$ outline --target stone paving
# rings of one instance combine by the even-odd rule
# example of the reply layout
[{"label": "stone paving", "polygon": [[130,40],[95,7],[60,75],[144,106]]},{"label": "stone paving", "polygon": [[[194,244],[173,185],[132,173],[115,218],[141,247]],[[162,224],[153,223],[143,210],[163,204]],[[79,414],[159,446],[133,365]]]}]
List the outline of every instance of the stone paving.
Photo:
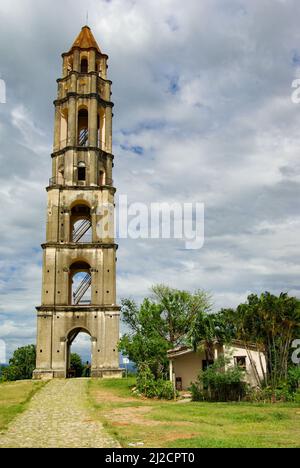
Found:
[{"label": "stone paving", "polygon": [[0,434],[0,448],[116,448],[121,446],[105,430],[101,423],[92,419],[88,405],[87,392],[87,381],[83,379],[74,379],[70,380],[52,380],[33,397],[25,411],[14,419],[6,432]]}]

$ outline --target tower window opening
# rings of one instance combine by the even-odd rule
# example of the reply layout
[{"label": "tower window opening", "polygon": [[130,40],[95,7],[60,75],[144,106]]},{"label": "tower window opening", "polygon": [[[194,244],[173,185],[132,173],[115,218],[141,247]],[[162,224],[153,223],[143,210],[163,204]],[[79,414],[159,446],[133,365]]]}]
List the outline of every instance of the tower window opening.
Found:
[{"label": "tower window opening", "polygon": [[78,167],[78,181],[82,181],[82,182],[86,181],[86,167]]},{"label": "tower window opening", "polygon": [[70,279],[70,303],[73,305],[79,305],[79,306],[91,304],[91,288],[92,280],[90,270],[90,266],[83,262],[77,262],[71,266],[70,271],[71,278]]},{"label": "tower window opening", "polygon": [[85,58],[81,60],[81,73],[88,73],[88,60]]},{"label": "tower window opening", "polygon": [[91,219],[90,208],[86,206],[82,205],[78,205],[72,209],[71,220],[71,236],[72,242],[79,243],[92,243],[92,224]]},{"label": "tower window opening", "polygon": [[88,127],[88,111],[85,109],[81,109],[78,114],[78,145],[81,146],[88,146],[88,140],[89,136]]}]

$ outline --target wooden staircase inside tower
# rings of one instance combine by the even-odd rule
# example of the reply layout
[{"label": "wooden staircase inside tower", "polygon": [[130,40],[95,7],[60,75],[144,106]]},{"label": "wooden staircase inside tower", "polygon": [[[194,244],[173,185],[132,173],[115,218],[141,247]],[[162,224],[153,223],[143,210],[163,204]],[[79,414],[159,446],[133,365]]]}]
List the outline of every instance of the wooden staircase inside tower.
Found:
[{"label": "wooden staircase inside tower", "polygon": [[89,220],[83,220],[73,231],[73,242],[78,243],[89,230],[91,229],[92,225],[91,221]]},{"label": "wooden staircase inside tower", "polygon": [[77,305],[90,304],[90,301],[82,301],[83,298],[86,293],[91,286],[92,280],[90,274],[87,273],[84,277],[76,290],[73,294],[73,301],[74,305]]},{"label": "wooden staircase inside tower", "polygon": [[86,147],[88,143],[88,129],[84,129],[80,131],[79,138],[79,146],[84,147]]}]

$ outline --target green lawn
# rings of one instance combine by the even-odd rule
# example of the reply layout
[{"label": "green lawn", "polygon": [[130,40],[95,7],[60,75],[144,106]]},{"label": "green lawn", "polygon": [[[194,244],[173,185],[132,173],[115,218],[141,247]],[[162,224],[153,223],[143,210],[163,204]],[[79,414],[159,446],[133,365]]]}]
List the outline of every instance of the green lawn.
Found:
[{"label": "green lawn", "polygon": [[26,407],[27,402],[29,402],[32,397],[45,383],[41,382],[27,381],[21,381],[17,382],[5,383],[0,383],[0,432],[4,430],[7,426],[14,418],[18,414],[23,411]]},{"label": "green lawn", "polygon": [[134,379],[122,380],[91,380],[88,385],[90,400],[94,408],[94,416],[102,420],[107,428],[121,443],[123,447],[127,447],[131,443],[137,444],[142,442],[144,447],[158,448],[163,447],[185,448],[212,447],[255,447],[259,448],[268,447],[300,447],[300,406],[293,404],[260,404],[238,403],[234,404],[212,403],[185,403],[148,400],[132,396],[130,388],[134,383]]}]

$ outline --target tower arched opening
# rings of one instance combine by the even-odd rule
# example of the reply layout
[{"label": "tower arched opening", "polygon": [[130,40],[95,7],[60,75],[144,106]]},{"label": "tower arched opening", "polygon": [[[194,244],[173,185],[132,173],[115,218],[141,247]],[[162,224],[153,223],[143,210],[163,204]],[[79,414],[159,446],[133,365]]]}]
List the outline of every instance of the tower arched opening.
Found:
[{"label": "tower arched opening", "polygon": [[82,306],[86,306],[91,305],[91,288],[92,282],[91,271],[90,265],[83,261],[79,261],[72,264],[70,268],[70,277],[69,300],[71,305]]},{"label": "tower arched opening", "polygon": [[67,357],[66,361],[67,365],[67,369],[66,374],[68,378],[90,377],[91,372],[92,352],[92,345],[91,336],[88,330],[84,328],[79,327],[75,328],[68,333],[67,340]]},{"label": "tower arched opening", "polygon": [[88,59],[84,57],[84,58],[81,59],[80,69],[81,73],[88,73]]},{"label": "tower arched opening", "polygon": [[81,205],[76,205],[72,208],[71,213],[71,238],[72,242],[79,243],[92,243],[92,231],[91,210],[87,205],[83,205],[79,204]]},{"label": "tower arched opening", "polygon": [[85,162],[79,162],[77,168],[77,172],[78,182],[86,182],[86,166]]}]

